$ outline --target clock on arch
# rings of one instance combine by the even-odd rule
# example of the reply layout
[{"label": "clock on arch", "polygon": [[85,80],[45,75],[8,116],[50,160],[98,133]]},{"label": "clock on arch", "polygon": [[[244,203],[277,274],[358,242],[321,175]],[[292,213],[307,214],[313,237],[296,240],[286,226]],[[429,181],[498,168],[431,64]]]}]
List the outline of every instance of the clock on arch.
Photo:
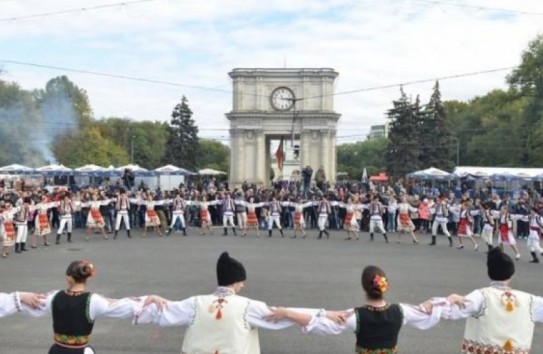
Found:
[{"label": "clock on arch", "polygon": [[275,110],[282,111],[287,111],[291,109],[294,105],[295,101],[295,97],[294,93],[290,88],[282,86],[277,88],[273,90],[270,97],[270,101],[272,106]]}]

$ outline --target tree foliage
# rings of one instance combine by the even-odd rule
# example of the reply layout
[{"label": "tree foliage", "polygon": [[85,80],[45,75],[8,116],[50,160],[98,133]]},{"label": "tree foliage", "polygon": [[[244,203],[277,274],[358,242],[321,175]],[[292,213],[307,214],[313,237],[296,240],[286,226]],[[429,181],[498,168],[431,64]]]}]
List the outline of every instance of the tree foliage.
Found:
[{"label": "tree foliage", "polygon": [[197,165],[198,147],[198,129],[192,117],[193,113],[189,107],[187,98],[183,96],[180,103],[176,105],[173,111],[169,127],[169,134],[166,146],[166,153],[163,162],[179,166],[191,170],[195,169]]},{"label": "tree foliage", "polygon": [[368,140],[360,142],[347,144],[342,144],[337,147],[337,167],[339,172],[345,172],[348,174],[349,178],[359,180],[362,176],[365,167],[369,176],[371,174],[376,174],[383,171],[385,167],[385,155],[388,148],[389,140],[382,138],[384,139]]},{"label": "tree foliage", "polygon": [[219,142],[214,140],[203,139],[199,141],[198,154],[198,158],[197,160],[199,169],[210,168],[215,169],[221,171],[228,171],[229,165],[229,159],[230,149],[225,145]]}]

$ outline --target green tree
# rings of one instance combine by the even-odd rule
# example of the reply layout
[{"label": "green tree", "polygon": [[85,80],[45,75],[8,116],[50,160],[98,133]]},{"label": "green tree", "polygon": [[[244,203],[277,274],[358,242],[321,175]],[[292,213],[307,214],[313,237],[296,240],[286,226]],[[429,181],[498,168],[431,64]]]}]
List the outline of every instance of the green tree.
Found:
[{"label": "green tree", "polygon": [[433,167],[445,170],[451,170],[454,164],[452,160],[454,142],[452,138],[448,123],[447,114],[443,105],[439,88],[439,82],[436,81],[429,103],[424,108],[421,117],[420,142],[421,152],[420,159],[422,168]]},{"label": "green tree", "polygon": [[215,140],[204,139],[199,141],[197,165],[198,165],[198,169],[210,168],[226,172],[228,172],[229,168],[229,159],[230,151],[229,147]]},{"label": "green tree", "polygon": [[388,139],[382,138],[384,139],[368,140],[360,142],[337,145],[337,165],[338,171],[347,173],[350,178],[359,180],[362,176],[365,167],[369,176],[371,174],[376,174],[385,170],[386,167],[385,158],[389,143]]},{"label": "green tree", "polygon": [[393,108],[389,110],[387,114],[390,121],[389,139],[390,143],[387,151],[386,158],[387,170],[391,176],[398,177],[402,177],[411,172],[419,170],[421,166],[419,158],[421,154],[420,143],[421,112],[418,95],[414,103],[408,98],[402,88],[400,98],[393,102]]},{"label": "green tree", "polygon": [[187,98],[183,96],[180,103],[176,105],[173,111],[169,127],[169,136],[166,145],[166,153],[164,157],[164,163],[170,163],[193,171],[197,167],[198,145],[199,147],[198,129],[192,117],[193,113],[189,107]]}]

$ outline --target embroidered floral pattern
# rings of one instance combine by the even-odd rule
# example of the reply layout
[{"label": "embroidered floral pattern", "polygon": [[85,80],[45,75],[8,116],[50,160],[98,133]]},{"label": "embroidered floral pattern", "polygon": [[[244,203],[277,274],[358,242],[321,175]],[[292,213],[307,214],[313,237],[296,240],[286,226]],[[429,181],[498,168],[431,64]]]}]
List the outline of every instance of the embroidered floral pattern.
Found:
[{"label": "embroidered floral pattern", "polygon": [[398,352],[397,347],[392,348],[388,349],[372,349],[362,348],[357,346],[354,351],[359,354],[397,354]]},{"label": "embroidered floral pattern", "polygon": [[469,354],[528,354],[530,350],[519,348],[515,349],[512,344],[510,340],[506,341],[503,346],[493,345],[489,345],[481,343],[471,340],[464,340],[462,347],[462,353]]},{"label": "embroidered floral pattern", "polygon": [[86,345],[89,341],[90,336],[88,335],[74,336],[76,335],[68,335],[55,333],[54,336],[54,341],[60,344],[71,346],[81,346]]},{"label": "embroidered floral pattern", "polygon": [[519,307],[519,303],[516,297],[513,293],[509,291],[505,291],[501,296],[502,302],[504,305],[506,312],[510,312],[514,311],[515,307]]}]

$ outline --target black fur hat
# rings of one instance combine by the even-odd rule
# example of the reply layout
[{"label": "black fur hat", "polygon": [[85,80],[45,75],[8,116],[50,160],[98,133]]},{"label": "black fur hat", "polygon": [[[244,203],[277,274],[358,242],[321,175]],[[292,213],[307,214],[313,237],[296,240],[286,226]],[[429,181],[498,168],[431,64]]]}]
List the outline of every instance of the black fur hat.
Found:
[{"label": "black fur hat", "polygon": [[227,286],[239,282],[246,280],[246,272],[244,266],[240,262],[233,258],[229,256],[228,252],[223,252],[220,256],[217,263],[217,277],[219,286]]}]

